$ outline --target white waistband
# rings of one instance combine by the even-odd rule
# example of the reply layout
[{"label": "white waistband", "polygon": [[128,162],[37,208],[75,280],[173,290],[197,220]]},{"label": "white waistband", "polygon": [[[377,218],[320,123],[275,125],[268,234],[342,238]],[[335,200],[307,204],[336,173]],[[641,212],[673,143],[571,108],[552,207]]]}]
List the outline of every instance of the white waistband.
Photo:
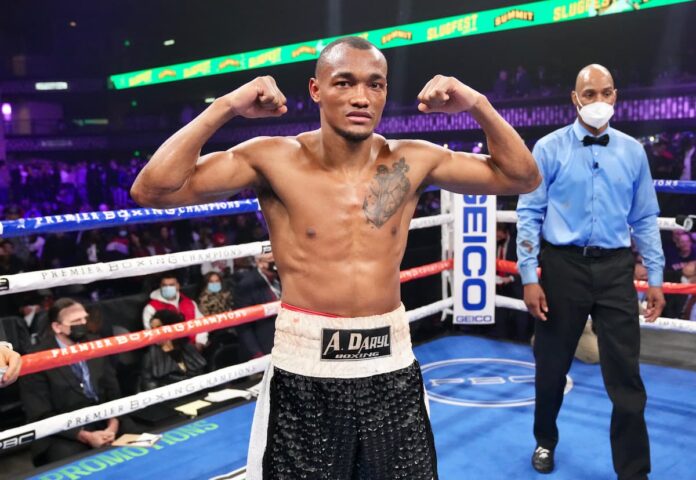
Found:
[{"label": "white waistband", "polygon": [[409,325],[403,304],[394,311],[370,317],[342,318],[329,317],[281,308],[276,320],[274,344],[271,361],[273,366],[293,373],[311,377],[330,378],[360,378],[395,371],[407,367],[415,361],[411,346]]}]

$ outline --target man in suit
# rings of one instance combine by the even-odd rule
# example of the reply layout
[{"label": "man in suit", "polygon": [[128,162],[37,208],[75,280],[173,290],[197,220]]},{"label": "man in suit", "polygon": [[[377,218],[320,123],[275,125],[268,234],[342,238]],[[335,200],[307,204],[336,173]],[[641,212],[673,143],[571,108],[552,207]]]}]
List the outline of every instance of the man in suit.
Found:
[{"label": "man in suit", "polygon": [[[59,414],[117,399],[121,396],[115,373],[108,359],[101,357],[32,374],[20,379],[21,396],[28,422],[32,422]],[[84,451],[110,445],[127,423],[127,430],[132,431],[130,422],[126,417],[103,420],[78,427],[38,440],[32,444],[33,463],[37,466],[60,460]],[[50,331],[35,347],[36,351],[69,347],[77,343],[94,339],[87,332],[87,312],[81,304],[69,298],[62,298],[57,300],[49,310]]]},{"label": "man in suit", "polygon": [[[255,257],[256,268],[244,272],[240,274],[235,290],[235,307],[240,308],[280,300],[280,285],[279,278],[272,252]],[[273,346],[273,340],[275,325],[275,316],[254,322],[238,326],[237,331],[241,342],[252,358],[257,358],[270,353]]]}]

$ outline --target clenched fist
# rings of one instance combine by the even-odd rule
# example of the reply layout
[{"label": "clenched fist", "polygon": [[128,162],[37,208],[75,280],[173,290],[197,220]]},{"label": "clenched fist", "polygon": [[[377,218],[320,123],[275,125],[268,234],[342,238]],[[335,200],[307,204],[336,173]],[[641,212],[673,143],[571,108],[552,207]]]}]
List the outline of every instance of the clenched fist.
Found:
[{"label": "clenched fist", "polygon": [[441,75],[436,75],[426,84],[417,97],[419,101],[418,109],[424,113],[442,112],[443,113],[459,113],[463,111],[467,111],[474,107],[482,96],[480,93],[464,84],[454,77],[449,77]]},{"label": "clenched fist", "polygon": [[274,79],[270,76],[258,77],[219,99],[230,111],[235,116],[242,116],[246,118],[260,118],[281,116],[287,112],[286,98],[277,85]]}]

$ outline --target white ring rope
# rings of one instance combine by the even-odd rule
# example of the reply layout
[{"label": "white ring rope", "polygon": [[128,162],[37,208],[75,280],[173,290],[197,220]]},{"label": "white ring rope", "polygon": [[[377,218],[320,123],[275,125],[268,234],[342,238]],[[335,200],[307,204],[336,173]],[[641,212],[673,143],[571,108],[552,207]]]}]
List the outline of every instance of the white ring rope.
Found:
[{"label": "white ring rope", "polygon": [[238,258],[257,255],[265,251],[270,251],[270,243],[266,241],[182,252],[134,258],[109,262],[104,262],[54,269],[22,273],[4,276],[9,283],[9,290],[0,291],[0,295],[4,295],[43,288],[47,288],[78,284],[85,284],[97,281],[151,274],[214,261]]}]

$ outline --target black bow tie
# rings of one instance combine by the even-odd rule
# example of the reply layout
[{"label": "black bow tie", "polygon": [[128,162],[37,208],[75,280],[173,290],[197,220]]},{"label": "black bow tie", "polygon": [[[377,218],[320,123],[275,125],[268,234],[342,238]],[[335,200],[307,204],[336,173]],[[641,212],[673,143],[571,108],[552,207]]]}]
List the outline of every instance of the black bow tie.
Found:
[{"label": "black bow tie", "polygon": [[609,135],[605,134],[598,137],[587,135],[583,138],[582,143],[583,141],[583,146],[587,146],[595,144],[603,146],[607,146],[609,142]]}]

